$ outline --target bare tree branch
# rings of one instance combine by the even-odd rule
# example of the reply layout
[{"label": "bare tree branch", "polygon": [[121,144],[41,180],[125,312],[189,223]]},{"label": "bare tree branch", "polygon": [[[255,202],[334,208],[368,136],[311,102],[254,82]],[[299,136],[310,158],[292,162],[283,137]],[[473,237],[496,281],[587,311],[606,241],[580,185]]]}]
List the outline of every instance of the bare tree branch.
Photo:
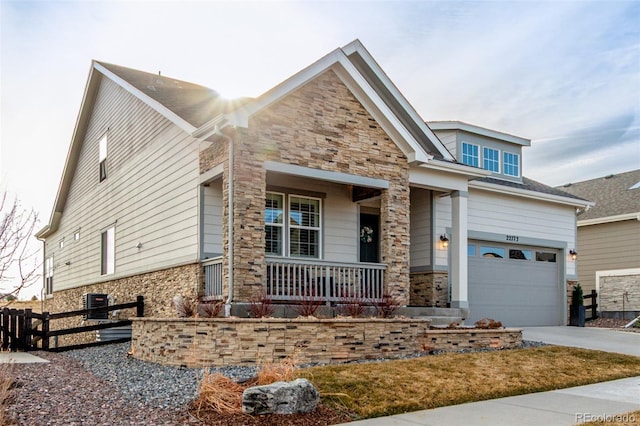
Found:
[{"label": "bare tree branch", "polygon": [[0,293],[0,297],[11,295],[17,296],[21,290],[28,287],[38,281],[41,263],[38,250],[32,248],[30,241],[35,231],[38,220],[37,213],[33,210],[24,210],[16,197],[11,201],[5,191],[0,198]]}]

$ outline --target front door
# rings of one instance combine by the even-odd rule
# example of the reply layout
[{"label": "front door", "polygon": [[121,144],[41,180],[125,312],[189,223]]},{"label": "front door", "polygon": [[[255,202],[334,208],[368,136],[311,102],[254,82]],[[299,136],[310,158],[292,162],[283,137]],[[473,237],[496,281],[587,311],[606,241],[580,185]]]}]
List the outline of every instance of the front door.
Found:
[{"label": "front door", "polygon": [[360,231],[359,235],[360,241],[360,254],[359,256],[360,262],[379,263],[379,215],[360,213]]}]

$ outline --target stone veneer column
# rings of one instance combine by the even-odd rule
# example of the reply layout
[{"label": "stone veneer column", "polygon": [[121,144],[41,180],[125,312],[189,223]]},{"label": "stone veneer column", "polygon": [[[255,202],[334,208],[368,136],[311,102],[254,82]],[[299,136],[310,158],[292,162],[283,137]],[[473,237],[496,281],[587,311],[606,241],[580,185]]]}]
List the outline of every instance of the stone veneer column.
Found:
[{"label": "stone veneer column", "polygon": [[380,213],[382,245],[381,256],[381,261],[387,265],[385,273],[385,288],[401,305],[405,306],[409,304],[410,298],[409,255],[410,238],[409,233],[409,191],[408,186],[396,181],[391,181],[389,189],[382,192]]}]

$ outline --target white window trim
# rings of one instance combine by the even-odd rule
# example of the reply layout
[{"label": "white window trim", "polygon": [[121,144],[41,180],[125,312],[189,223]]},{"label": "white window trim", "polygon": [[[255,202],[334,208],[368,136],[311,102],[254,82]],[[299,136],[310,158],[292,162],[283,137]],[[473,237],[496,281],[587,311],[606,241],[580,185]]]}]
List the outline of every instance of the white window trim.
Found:
[{"label": "white window trim", "polygon": [[[100,182],[106,180],[107,176],[106,164],[108,153],[108,143],[107,132],[99,140],[98,144],[99,156],[99,178]],[[104,170],[104,178],[103,175],[103,168]]]},{"label": "white window trim", "polygon": [[[294,192],[288,193],[273,191],[267,191],[267,194],[281,195],[283,198],[283,213],[282,236],[283,240],[281,246],[282,252],[279,256],[271,253],[266,253],[266,247],[264,253],[268,256],[276,256],[297,259],[323,259],[323,207],[323,198],[300,194]],[[292,229],[290,222],[290,203],[291,197],[296,197],[306,199],[317,200],[319,204],[319,226],[317,227],[293,226],[293,228],[300,229],[310,229],[318,231],[318,257],[313,257],[295,256],[291,255],[290,245],[290,229]],[[265,223],[265,227],[273,225]]]},{"label": "white window trim", "polygon": [[[463,164],[472,166],[473,167],[481,167],[481,152],[480,145],[471,143],[469,142],[462,141],[461,144],[461,154],[460,159]],[[478,164],[474,166],[474,165],[469,164],[464,161],[465,156],[464,151],[464,146],[467,145],[472,146],[477,148],[478,152],[477,156]]]},{"label": "white window trim", "polygon": [[[482,146],[482,168],[486,170],[490,171],[493,173],[501,174],[502,172],[502,150],[486,146]],[[498,170],[496,171],[490,170],[485,168],[485,149],[495,151],[498,153],[497,164],[498,162]]]},{"label": "white window trim", "polygon": [[[321,198],[306,196],[308,195],[302,195],[291,193],[287,195],[287,247],[288,257],[303,259],[322,259],[323,248],[322,227],[322,220],[323,207]],[[296,197],[309,200],[317,200],[319,209],[318,218],[319,225],[317,227],[303,226],[302,225],[296,226],[291,226],[289,218],[290,206],[292,197]],[[291,253],[291,242],[289,233],[292,228],[295,229],[318,231],[318,257],[300,256],[293,256]]]},{"label": "white window trim", "polygon": [[[285,245],[288,240],[286,236],[287,228],[286,224],[288,216],[287,209],[287,194],[280,192],[271,191],[267,191],[267,195],[271,194],[278,195],[282,197],[282,212],[283,218],[282,223],[266,223],[265,219],[265,226],[273,226],[281,228],[281,232],[282,240],[280,246],[280,254],[267,253],[265,248],[265,254],[269,256],[278,256],[282,257],[287,251]],[[264,208],[266,209],[266,205]]]},{"label": "white window trim", "polygon": [[[512,152],[504,151],[502,155],[503,168],[504,172],[503,174],[506,176],[515,177],[520,177],[521,175],[521,164],[520,155]],[[517,174],[513,174],[507,173],[507,165],[505,159],[505,155],[508,154],[516,157],[517,159],[517,164],[518,172]]]},{"label": "white window trim", "polygon": [[[115,224],[113,224],[101,231],[100,242],[101,245],[100,250],[100,276],[113,275],[115,272]],[[106,234],[106,246],[105,248],[104,237]]]},{"label": "white window trim", "polygon": [[45,258],[45,295],[49,296],[53,294],[53,289],[54,267],[54,256],[52,255]]}]

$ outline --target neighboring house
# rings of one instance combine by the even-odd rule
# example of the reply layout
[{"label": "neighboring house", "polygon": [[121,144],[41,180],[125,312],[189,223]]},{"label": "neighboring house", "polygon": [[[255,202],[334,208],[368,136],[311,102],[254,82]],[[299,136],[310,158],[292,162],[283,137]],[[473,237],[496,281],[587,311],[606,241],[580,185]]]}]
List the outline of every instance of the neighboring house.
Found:
[{"label": "neighboring house", "polygon": [[50,223],[37,234],[45,243],[45,283],[49,311],[77,309],[85,292],[105,292],[124,303],[143,293],[148,316],[174,316],[169,302],[177,294],[224,299],[231,313],[243,314],[242,307],[263,290],[276,302],[295,303],[312,296],[334,304],[347,298],[378,299],[387,292],[404,306],[471,309],[467,322],[490,316],[509,325],[564,324],[567,282],[575,281],[575,265],[568,252],[576,246],[575,210],[589,204],[580,198],[522,177],[522,149],[530,140],[459,122],[425,123],[358,40],[332,52],[254,100],[224,101],[212,90],[183,81],[100,62],[93,62]]},{"label": "neighboring house", "polygon": [[623,311],[633,311],[640,315],[640,169],[585,181],[564,185],[561,189],[574,195],[594,201],[596,206],[578,211],[578,246],[579,250],[578,277],[586,293],[595,288],[599,294],[599,309],[604,316],[617,316]]}]

